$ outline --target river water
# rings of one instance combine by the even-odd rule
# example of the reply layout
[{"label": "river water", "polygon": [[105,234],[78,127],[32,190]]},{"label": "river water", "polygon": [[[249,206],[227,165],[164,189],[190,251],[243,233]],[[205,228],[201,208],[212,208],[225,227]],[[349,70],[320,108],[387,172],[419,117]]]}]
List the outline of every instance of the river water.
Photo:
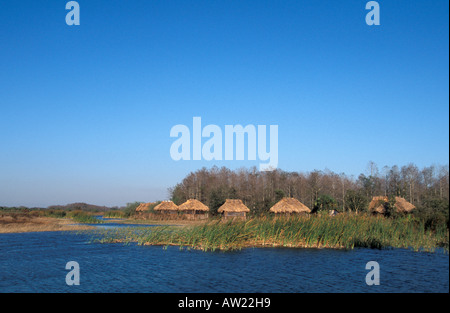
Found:
[{"label": "river water", "polygon": [[[362,293],[385,292],[449,292],[449,255],[441,251],[433,253],[411,251],[403,249],[388,249],[384,250],[366,249],[343,250],[323,249],[259,248],[251,248],[230,252],[207,252],[170,247],[165,249],[160,246],[141,246],[135,245],[90,243],[90,234],[68,231],[62,232],[43,232],[8,234],[0,234],[0,292],[174,292],[189,293],[218,292],[307,293],[352,292]],[[66,275],[70,272],[64,268],[69,260],[78,262],[80,269],[80,285],[66,285]],[[368,261],[377,261],[380,267],[380,285],[366,285],[366,275],[370,272],[365,268]]]}]

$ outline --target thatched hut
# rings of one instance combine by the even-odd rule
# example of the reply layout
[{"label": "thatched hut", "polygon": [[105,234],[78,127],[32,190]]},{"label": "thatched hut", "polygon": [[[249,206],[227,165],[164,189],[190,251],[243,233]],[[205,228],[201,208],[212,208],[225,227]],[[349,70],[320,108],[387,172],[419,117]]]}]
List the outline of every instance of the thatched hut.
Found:
[{"label": "thatched hut", "polygon": [[209,207],[205,205],[201,202],[195,199],[189,199],[178,207],[178,211],[183,212],[187,219],[204,219],[208,218]]},{"label": "thatched hut", "polygon": [[148,203],[144,203],[138,204],[140,205],[136,208],[136,212],[142,212],[149,211],[151,206],[155,204],[154,202],[150,202]]},{"label": "thatched hut", "polygon": [[248,207],[243,204],[242,200],[236,199],[226,199],[225,203],[220,207],[219,208],[217,212],[223,214],[224,218],[241,218],[245,219],[246,217],[246,213],[250,211]]},{"label": "thatched hut", "polygon": [[388,201],[388,197],[384,196],[375,196],[369,204],[369,212],[373,213],[384,214],[386,210],[385,211],[385,206]]},{"label": "thatched hut", "polygon": [[298,200],[294,198],[289,198],[285,197],[279,201],[273,206],[271,207],[269,211],[278,214],[284,214],[288,215],[294,213],[307,214],[311,212],[311,210],[306,206]]},{"label": "thatched hut", "polygon": [[174,203],[171,201],[162,201],[161,203],[157,205],[153,210],[162,214],[177,214],[178,212],[178,206]]},{"label": "thatched hut", "polygon": [[[369,205],[369,210],[371,213],[378,214],[385,214],[386,212],[386,207],[390,199],[386,196],[377,196],[372,198],[372,200]],[[397,212],[400,213],[408,213],[412,212],[415,208],[415,206],[404,199],[404,198],[395,196],[395,207]]]},{"label": "thatched hut", "polygon": [[395,205],[397,209],[397,212],[404,213],[411,213],[416,207],[405,199],[401,197],[395,197],[396,201]]}]

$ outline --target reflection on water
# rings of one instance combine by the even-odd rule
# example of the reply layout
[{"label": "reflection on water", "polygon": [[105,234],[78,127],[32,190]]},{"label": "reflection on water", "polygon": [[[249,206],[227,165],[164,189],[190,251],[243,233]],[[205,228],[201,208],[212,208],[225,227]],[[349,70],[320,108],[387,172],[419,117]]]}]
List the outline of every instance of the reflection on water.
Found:
[{"label": "reflection on water", "polygon": [[[206,252],[191,250],[181,250],[177,247],[143,246],[134,245],[87,243],[91,236],[74,232],[40,232],[42,233],[0,234],[0,292],[284,292],[288,293],[307,292],[449,292],[449,255],[442,253],[419,253],[401,249],[384,250],[358,249],[353,250],[265,248],[251,249],[234,252]],[[68,261],[76,261],[80,264],[81,286],[66,286],[65,277],[68,272],[64,267]],[[368,261],[377,261],[380,265],[381,274],[379,286],[366,286],[365,277],[368,272],[364,267]]]}]

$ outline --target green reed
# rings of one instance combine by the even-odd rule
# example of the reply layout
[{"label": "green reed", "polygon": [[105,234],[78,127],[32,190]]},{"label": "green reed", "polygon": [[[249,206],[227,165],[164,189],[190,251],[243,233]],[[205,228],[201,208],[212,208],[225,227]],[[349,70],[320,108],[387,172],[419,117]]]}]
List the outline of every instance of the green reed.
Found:
[{"label": "green reed", "polygon": [[283,217],[269,217],[255,218],[244,221],[230,221],[212,220],[204,225],[180,227],[153,227],[138,230],[134,228],[122,229],[103,233],[102,242],[137,242],[138,244],[161,245],[165,246],[172,245],[204,250],[234,250],[249,247],[298,247],[321,248],[340,248],[351,249],[356,247],[379,248],[405,248],[432,251],[436,248],[443,247],[448,251],[448,230],[444,228],[433,232],[425,230],[424,224],[410,217],[405,217],[393,219],[364,215],[343,214],[333,217],[322,215]]},{"label": "green reed", "polygon": [[81,211],[69,211],[66,215],[66,217],[70,218],[79,223],[91,223],[95,224],[102,223],[104,222],[88,213]]},{"label": "green reed", "polygon": [[104,213],[103,217],[108,218],[125,218],[127,217],[125,212],[120,210],[112,210]]}]

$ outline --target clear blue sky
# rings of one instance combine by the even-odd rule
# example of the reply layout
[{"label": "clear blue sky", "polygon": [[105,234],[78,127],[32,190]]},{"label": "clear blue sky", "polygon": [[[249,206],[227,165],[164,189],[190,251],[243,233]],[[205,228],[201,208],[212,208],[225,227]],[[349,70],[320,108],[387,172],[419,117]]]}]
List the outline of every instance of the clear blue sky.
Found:
[{"label": "clear blue sky", "polygon": [[294,0],[260,1],[252,0],[164,1],[146,0],[94,1],[80,0],[81,26],[68,26],[65,22],[65,1],[1,1],[0,12],[0,205],[44,206],[77,202],[86,202],[101,205],[121,205],[133,201],[150,201],[167,198],[166,189],[180,181],[186,174],[203,166],[223,165],[233,169],[243,166],[258,166],[259,161],[173,161],[168,150],[175,139],[168,136],[173,125],[182,124],[192,127],[192,117],[200,116],[204,125],[215,124],[223,128],[225,124],[279,125],[279,168],[290,171],[330,170],[356,175],[364,171],[369,160],[380,166],[403,165],[412,162],[420,167],[449,163],[449,1],[380,1],[381,25],[368,27],[365,22],[365,1]]}]

